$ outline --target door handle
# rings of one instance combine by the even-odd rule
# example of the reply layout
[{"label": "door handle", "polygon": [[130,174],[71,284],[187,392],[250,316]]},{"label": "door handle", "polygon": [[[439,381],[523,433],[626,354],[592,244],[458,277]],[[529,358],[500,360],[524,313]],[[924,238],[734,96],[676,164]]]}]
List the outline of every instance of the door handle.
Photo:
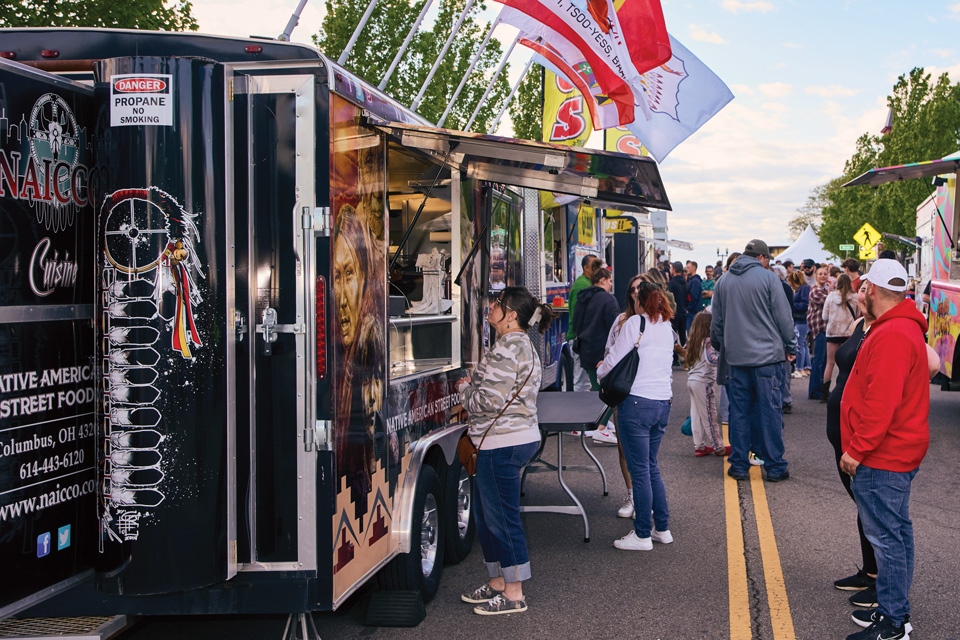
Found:
[{"label": "door handle", "polygon": [[264,341],[264,355],[272,356],[272,343],[277,341],[280,333],[288,333],[298,335],[304,334],[306,328],[305,324],[277,324],[277,313],[275,309],[268,307],[262,311],[261,323],[256,326],[256,332],[263,335]]}]

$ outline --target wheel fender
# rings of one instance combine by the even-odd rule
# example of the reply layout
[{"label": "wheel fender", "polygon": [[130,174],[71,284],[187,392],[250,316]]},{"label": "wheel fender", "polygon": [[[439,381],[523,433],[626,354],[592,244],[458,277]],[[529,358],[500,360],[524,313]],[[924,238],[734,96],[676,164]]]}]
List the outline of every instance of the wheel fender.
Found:
[{"label": "wheel fender", "polygon": [[400,553],[408,553],[411,549],[411,525],[415,516],[413,510],[417,484],[428,453],[435,447],[439,447],[443,454],[446,464],[452,463],[456,455],[457,443],[468,425],[464,423],[456,423],[425,435],[412,444],[409,449],[410,461],[400,489],[394,515],[394,534],[398,539]]}]

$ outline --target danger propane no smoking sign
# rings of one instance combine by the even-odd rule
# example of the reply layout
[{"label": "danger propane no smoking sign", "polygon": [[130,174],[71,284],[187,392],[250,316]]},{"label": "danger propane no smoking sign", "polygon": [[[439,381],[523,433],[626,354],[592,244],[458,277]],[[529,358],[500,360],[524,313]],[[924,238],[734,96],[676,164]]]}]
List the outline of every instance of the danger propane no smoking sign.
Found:
[{"label": "danger propane no smoking sign", "polygon": [[130,74],[111,76],[111,126],[142,126],[146,125],[171,126],[173,122],[173,103],[171,75],[149,74]]}]

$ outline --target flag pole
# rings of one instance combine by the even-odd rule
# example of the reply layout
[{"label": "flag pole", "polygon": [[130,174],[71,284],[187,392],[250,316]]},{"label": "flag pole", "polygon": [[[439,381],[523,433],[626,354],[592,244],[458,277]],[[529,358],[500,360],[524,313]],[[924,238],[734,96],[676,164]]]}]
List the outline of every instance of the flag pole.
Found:
[{"label": "flag pole", "polygon": [[476,107],[468,122],[463,130],[469,131],[485,101],[506,64],[508,59],[515,47],[520,37],[514,39],[501,61],[491,80],[483,94],[478,102]]},{"label": "flag pole", "polygon": [[495,132],[500,121],[518,91],[519,87],[529,70],[533,62],[533,57],[531,57],[524,68],[507,97],[499,113],[490,128],[489,133],[495,133]]},{"label": "flag pole", "polygon": [[297,8],[290,18],[284,30],[277,39],[280,41],[289,42],[292,32],[297,25],[302,12],[308,0],[300,0]]},{"label": "flag pole", "polygon": [[449,48],[472,7],[475,0],[467,0],[466,6],[453,27],[449,36],[445,44],[435,61],[416,98],[410,108],[415,111],[421,102],[426,90],[443,60]]},{"label": "flag pole", "polygon": [[454,104],[460,94],[486,47],[496,26],[500,23],[500,17],[499,15],[491,25],[486,35],[479,48],[475,54],[457,88],[450,100],[437,125],[438,127],[442,127]]},{"label": "flag pole", "polygon": [[400,61],[426,14],[432,4],[433,0],[426,0],[421,10],[419,15],[409,31],[403,43],[394,58],[387,72],[377,88],[383,91],[396,69]]},{"label": "flag pole", "polygon": [[360,21],[354,31],[347,45],[338,59],[338,64],[343,65],[346,61],[362,31],[369,19],[379,0],[371,0]]}]

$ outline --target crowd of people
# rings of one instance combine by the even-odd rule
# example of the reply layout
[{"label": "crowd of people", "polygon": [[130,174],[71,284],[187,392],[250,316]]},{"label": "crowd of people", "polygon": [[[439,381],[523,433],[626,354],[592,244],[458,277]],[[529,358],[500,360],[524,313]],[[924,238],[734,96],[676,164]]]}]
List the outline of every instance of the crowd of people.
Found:
[{"label": "crowd of people", "polygon": [[[708,266],[702,279],[695,261],[667,263],[631,278],[621,306],[612,294],[612,274],[595,255],[583,258],[583,272],[571,289],[569,341],[575,354],[577,390],[593,390],[634,350],[640,362],[628,396],[614,408],[605,436],[617,443],[628,498],[616,515],[633,520],[633,529],[613,543],[617,549],[642,552],[672,541],[667,494],[657,457],[672,406],[674,368],[686,369],[694,456],[729,456],[728,475],[739,481],[748,479],[750,466],[761,466],[767,483],[790,479],[783,438],[784,414],[792,412],[791,380],[808,378],[807,397],[827,404],[827,430],[841,481],[857,506],[861,569],[834,582],[836,589],[856,591],[849,601],[859,607],[852,620],[866,630],[848,636],[848,640],[907,639],[912,628],[908,596],[914,566],[913,533],[909,513],[910,486],[928,446],[929,379],[940,368],[937,356],[926,344],[926,320],[907,295],[909,276],[894,256],[882,255],[864,276],[855,258],[836,266],[804,260],[798,268],[790,262],[774,263],[767,244],[755,239],[721,265]],[[480,538],[489,575],[487,583],[461,596],[483,615],[527,610],[520,584],[531,575],[519,514],[519,477],[539,443],[535,406],[539,383],[515,387],[525,374],[539,378],[540,365],[525,330],[549,322],[550,309],[521,288],[510,288],[491,304],[490,323],[500,337],[471,376],[459,384],[465,408],[483,419],[471,422],[470,435],[478,445],[494,422],[492,440],[480,454],[474,494]],[[723,426],[728,428],[729,444],[725,444]]]}]

